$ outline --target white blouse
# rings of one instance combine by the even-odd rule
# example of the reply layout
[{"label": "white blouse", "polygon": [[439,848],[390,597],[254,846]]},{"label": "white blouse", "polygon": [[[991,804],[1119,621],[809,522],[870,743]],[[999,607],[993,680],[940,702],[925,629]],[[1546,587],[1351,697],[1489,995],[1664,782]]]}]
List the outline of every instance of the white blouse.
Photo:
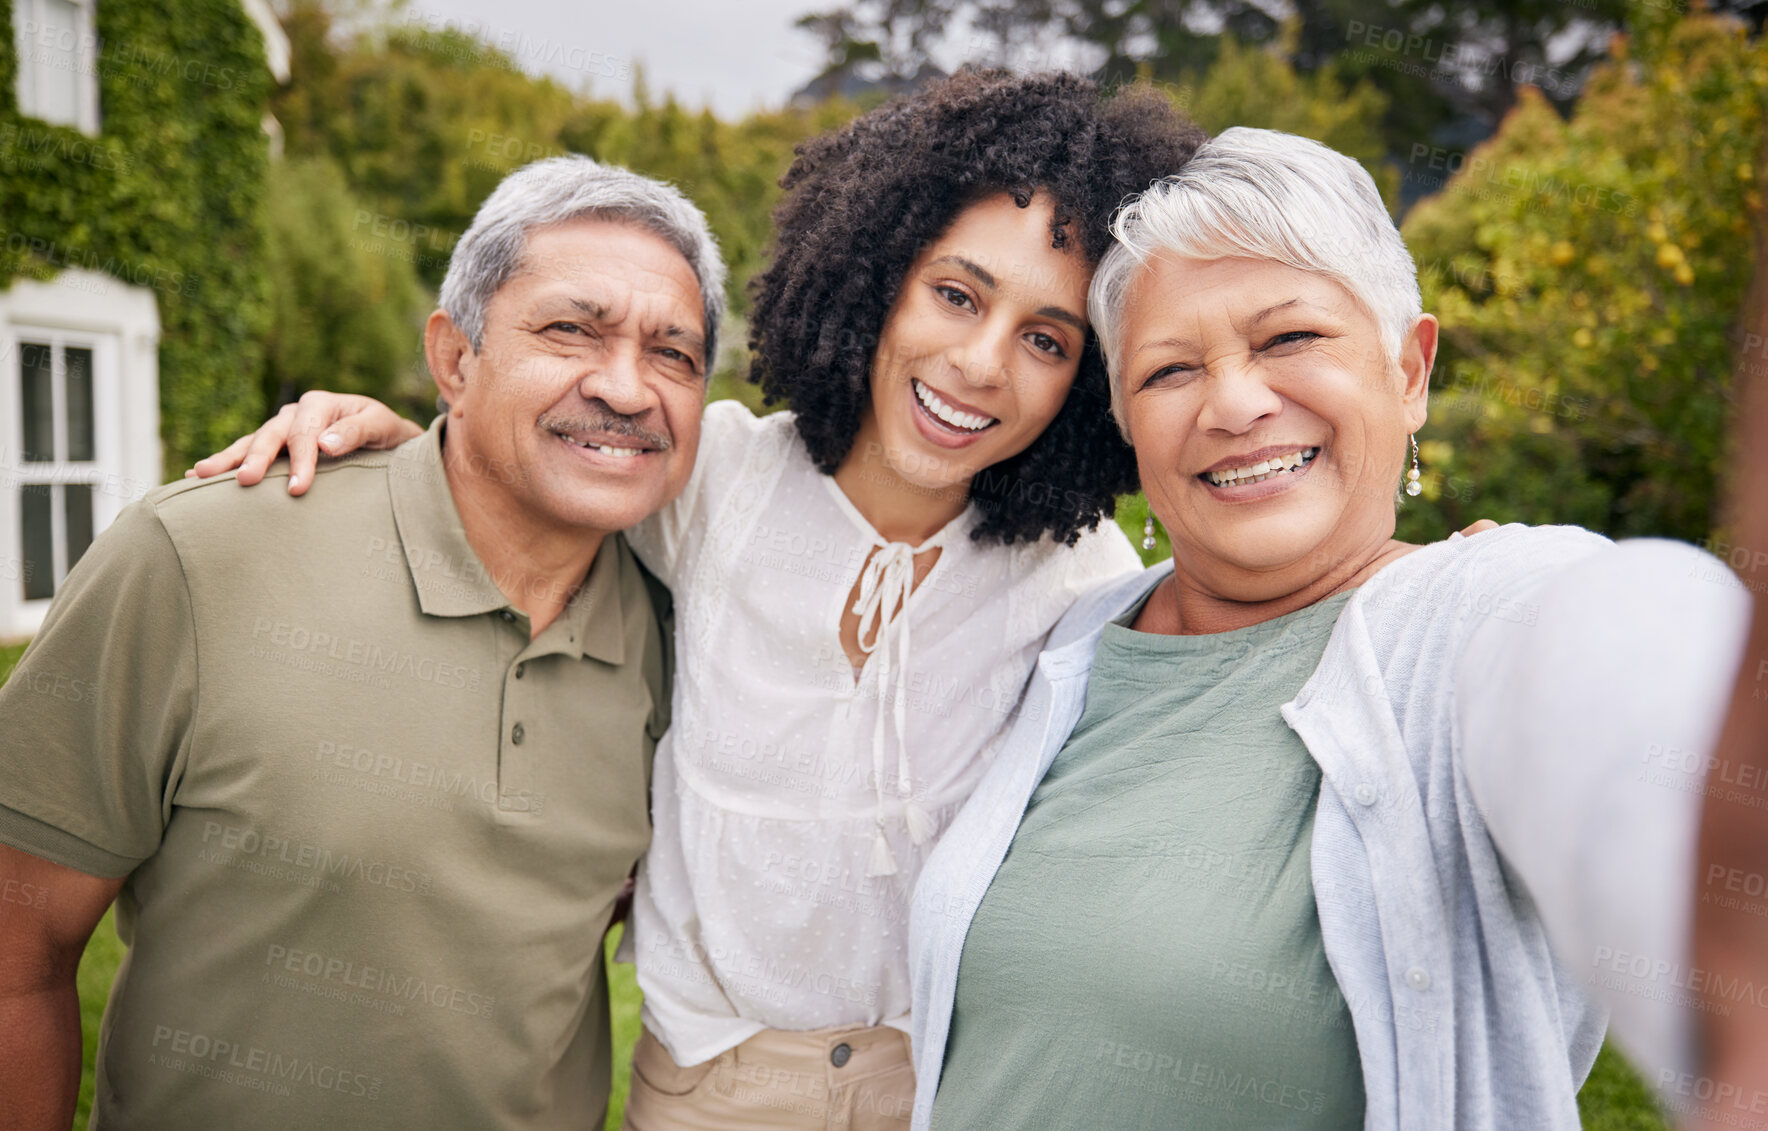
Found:
[{"label": "white blouse", "polygon": [[[796,1030],[883,1024],[906,1030],[911,993],[907,957],[908,897],[933,842],[968,797],[1007,730],[1049,629],[1083,591],[1141,568],[1127,538],[1108,520],[1069,548],[1049,539],[1011,546],[973,541],[974,506],[918,547],[886,542],[806,453],[788,412],[760,418],[729,400],[707,406],[695,471],[679,499],[627,534],[639,559],[674,591],[676,663],[671,728],[657,746],[653,787],[653,843],[639,870],[631,927],[620,957],[636,962],[645,1022],[681,1066],[701,1063],[765,1028]],[[856,674],[838,637],[843,605],[857,584],[862,641],[876,642]],[[942,553],[918,587],[912,585],[914,555],[938,546]]]}]

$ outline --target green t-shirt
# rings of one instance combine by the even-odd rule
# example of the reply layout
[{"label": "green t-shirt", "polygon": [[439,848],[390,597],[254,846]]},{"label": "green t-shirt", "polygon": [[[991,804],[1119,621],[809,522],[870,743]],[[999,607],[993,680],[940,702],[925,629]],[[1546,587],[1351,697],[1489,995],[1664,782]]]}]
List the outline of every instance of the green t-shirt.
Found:
[{"label": "green t-shirt", "polygon": [[1106,627],[1097,650],[1082,719],[1033,795],[1014,841],[969,928],[960,964],[951,1031],[933,1117],[935,1128],[1140,1129],[1359,1128],[1366,1102],[1351,1017],[1324,953],[1310,875],[1310,845],[1320,781],[1318,768],[1279,712],[1316,668],[1348,593],[1295,613],[1236,632],[1189,636],[1143,634],[1127,628],[1135,612]]},{"label": "green t-shirt", "polygon": [[42,629],[0,695],[0,841],[91,875],[125,877],[115,919],[130,952],[114,983],[99,1042],[93,1127],[151,1131],[391,1128],[577,1130],[600,1125],[609,1092],[610,1044],[601,939],[621,884],[650,840],[647,799],[651,751],[668,718],[667,630],[645,577],[621,538],[607,538],[565,612],[535,638],[466,539],[444,471],[439,428],[397,449],[324,464],[312,495],[290,499],[279,468],[263,486],[244,492],[228,479],[176,483],[127,508],[70,573]]}]

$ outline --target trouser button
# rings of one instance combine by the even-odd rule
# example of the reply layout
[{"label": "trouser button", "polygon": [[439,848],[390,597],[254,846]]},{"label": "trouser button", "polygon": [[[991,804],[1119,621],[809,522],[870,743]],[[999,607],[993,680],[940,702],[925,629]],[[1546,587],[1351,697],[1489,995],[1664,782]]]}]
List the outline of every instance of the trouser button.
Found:
[{"label": "trouser button", "polygon": [[837,1045],[832,1049],[830,1058],[833,1065],[837,1068],[844,1067],[849,1061],[852,1054],[852,1048],[844,1042]]}]

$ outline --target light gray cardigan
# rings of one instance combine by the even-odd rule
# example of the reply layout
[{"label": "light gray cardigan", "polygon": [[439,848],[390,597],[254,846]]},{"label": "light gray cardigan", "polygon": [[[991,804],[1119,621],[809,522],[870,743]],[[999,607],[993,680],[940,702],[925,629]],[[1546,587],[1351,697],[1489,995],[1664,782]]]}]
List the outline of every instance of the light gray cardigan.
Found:
[{"label": "light gray cardigan", "polygon": [[[1714,745],[1743,647],[1750,598],[1717,560],[1687,545],[1647,539],[1616,544],[1579,528],[1514,526],[1426,546],[1379,571],[1347,602],[1314,675],[1282,712],[1323,771],[1312,849],[1312,875],[1326,954],[1351,1010],[1367,1095],[1366,1129],[1577,1129],[1576,1093],[1591,1067],[1612,1009],[1617,1036],[1650,1081],[1690,1067],[1689,997],[1701,984],[1686,962],[1702,782],[1699,770]],[[1011,842],[1030,796],[1081,715],[1100,631],[1171,572],[1170,561],[1083,598],[1050,635],[1006,745],[924,868],[911,906],[912,1037],[919,1085],[913,1126],[927,1129],[943,1061],[961,952],[969,924]]]}]

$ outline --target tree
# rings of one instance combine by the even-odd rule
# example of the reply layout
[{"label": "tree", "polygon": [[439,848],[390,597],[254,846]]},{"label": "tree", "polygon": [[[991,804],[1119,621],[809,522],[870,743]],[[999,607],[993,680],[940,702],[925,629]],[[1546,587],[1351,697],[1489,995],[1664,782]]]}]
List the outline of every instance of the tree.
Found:
[{"label": "tree", "polygon": [[1332,64],[1310,74],[1299,73],[1279,51],[1240,46],[1232,37],[1223,36],[1215,63],[1200,77],[1188,73],[1173,92],[1176,103],[1211,134],[1236,125],[1280,130],[1309,137],[1360,161],[1375,178],[1391,208],[1396,205],[1399,173],[1384,162],[1385,145],[1380,126],[1388,98],[1365,78],[1347,83]]},{"label": "tree", "polygon": [[1217,61],[1223,42],[1279,47],[1303,75],[1334,66],[1347,79],[1366,78],[1389,98],[1385,126],[1392,151],[1401,152],[1416,140],[1442,145],[1460,135],[1483,138],[1514,102],[1521,81],[1543,86],[1564,106],[1574,97],[1588,68],[1601,56],[1606,34],[1627,19],[1627,0],[1491,0],[1445,5],[1435,0],[1295,0],[1281,7],[1259,0],[858,0],[805,17],[799,25],[819,37],[834,67],[851,58],[878,59],[895,75],[909,76],[942,44],[975,61],[1048,66],[1059,54],[1048,45],[1062,41],[1086,47],[1095,76],[1112,83],[1141,74],[1165,82],[1206,70]]},{"label": "tree", "polygon": [[264,396],[267,409],[285,403],[312,387],[365,394],[396,403],[429,399],[419,348],[422,322],[432,303],[416,276],[415,259],[421,254],[405,222],[375,223],[367,209],[353,197],[340,172],[325,158],[296,158],[281,164],[273,178],[267,204],[268,234],[267,265],[272,297],[272,322],[265,344]]},{"label": "tree", "polygon": [[[642,73],[634,76],[634,109],[577,95],[550,79],[528,76],[507,53],[453,28],[438,30],[381,16],[349,35],[339,33],[323,0],[294,0],[282,18],[292,41],[292,79],[275,106],[291,156],[325,157],[334,163],[365,211],[363,226],[402,232],[423,283],[438,288],[453,247],[486,197],[507,174],[537,159],[578,152],[675,183],[704,210],[732,269],[729,295],[738,313],[746,304],[744,286],[764,254],[778,183],[798,143],[849,118],[858,108],[845,102],[756,114],[735,124],[685,110],[671,98],[655,101],[645,91]],[[605,60],[593,55],[585,66],[598,66]]]},{"label": "tree", "polygon": [[1636,38],[1615,38],[1609,61],[1594,73],[1570,122],[1528,89],[1495,138],[1468,156],[1439,196],[1417,207],[1403,228],[1420,267],[1426,305],[1445,326],[1429,423],[1420,439],[1427,471],[1423,504],[1409,507],[1402,531],[1453,529],[1475,518],[1576,523],[1617,536],[1652,534],[1699,540],[1710,533],[1731,401],[1731,335],[1751,270],[1750,219],[1762,209],[1759,181],[1768,50],[1731,19],[1700,14],[1641,26]]}]

